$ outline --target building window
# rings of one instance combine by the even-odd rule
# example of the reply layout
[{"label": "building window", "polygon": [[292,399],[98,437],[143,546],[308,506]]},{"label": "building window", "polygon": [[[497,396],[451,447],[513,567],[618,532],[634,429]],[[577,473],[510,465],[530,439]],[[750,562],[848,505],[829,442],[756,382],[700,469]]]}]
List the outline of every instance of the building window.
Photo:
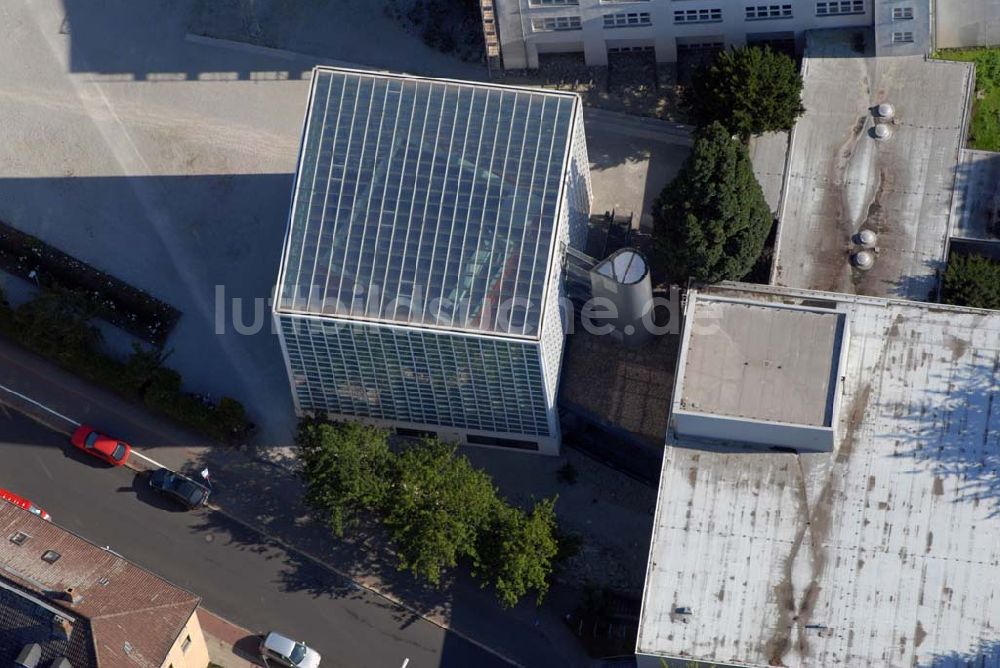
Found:
[{"label": "building window", "polygon": [[647,2],[650,0],[600,0],[600,4],[619,4],[639,2]]},{"label": "building window", "polygon": [[634,27],[651,25],[650,13],[646,12],[631,12],[629,13],[607,14],[603,15],[603,22],[604,28]]},{"label": "building window", "polygon": [[529,0],[529,6],[535,7],[542,6],[567,6],[565,5],[575,6],[579,4],[579,0]]},{"label": "building window", "polygon": [[187,635],[181,645],[181,650],[186,653],[191,644],[191,639],[190,635]]},{"label": "building window", "polygon": [[892,39],[893,44],[907,43],[914,43],[914,36],[912,31],[904,31],[902,32],[893,32]]},{"label": "building window", "polygon": [[895,7],[892,11],[892,16],[893,20],[913,20],[913,7]]},{"label": "building window", "polygon": [[581,24],[580,17],[576,16],[559,16],[555,17],[536,18],[532,19],[532,32],[538,32],[581,30]]},{"label": "building window", "polygon": [[680,10],[674,11],[674,23],[697,23],[718,22],[722,20],[722,14],[721,9],[717,8],[711,9],[700,9]]},{"label": "building window", "polygon": [[791,4],[783,4],[781,5],[754,5],[745,7],[746,16],[746,20],[760,20],[786,18],[792,18],[793,14]]},{"label": "building window", "polygon": [[851,14],[861,14],[865,13],[865,0],[832,0],[816,2],[816,16],[827,16]]}]

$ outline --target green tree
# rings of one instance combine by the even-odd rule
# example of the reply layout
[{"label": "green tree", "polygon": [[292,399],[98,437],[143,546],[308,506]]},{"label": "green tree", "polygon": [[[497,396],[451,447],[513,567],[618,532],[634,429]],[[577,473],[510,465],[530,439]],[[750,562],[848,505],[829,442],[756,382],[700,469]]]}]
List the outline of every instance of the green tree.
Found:
[{"label": "green tree", "polygon": [[719,122],[731,132],[745,138],[771,131],[791,129],[797,119],[804,111],[801,101],[803,81],[792,59],[767,47],[746,46],[722,52],[708,65],[700,70],[694,78],[686,99],[699,126]]},{"label": "green tree", "polygon": [[654,203],[653,217],[657,248],[673,280],[682,281],[689,277],[711,283],[723,280],[739,280],[751,270],[761,253],[773,223],[769,208],[753,172],[748,151],[744,143],[735,138],[719,123],[713,123],[699,132],[692,150],[675,179],[667,186]]},{"label": "green tree", "polygon": [[949,304],[996,310],[1000,309],[1000,263],[991,260],[980,255],[963,255],[955,253],[950,256],[943,282],[943,300]]},{"label": "green tree", "polygon": [[545,499],[535,504],[530,514],[501,502],[496,505],[490,526],[482,535],[482,543],[479,549],[480,560],[476,566],[476,572],[494,585],[500,603],[505,607],[513,607],[521,597],[533,589],[537,594],[536,602],[540,604],[548,590],[550,577],[559,548],[557,537],[557,525],[554,507],[556,499]]},{"label": "green tree", "polygon": [[306,486],[305,500],[310,507],[319,514],[337,536],[342,537],[346,529],[356,523],[358,514],[363,511],[382,508],[390,485],[390,463],[392,454],[388,447],[388,432],[357,423],[332,424],[315,420],[303,420],[299,425],[296,441],[303,467],[302,478]]},{"label": "green tree", "polygon": [[457,455],[455,447],[436,440],[428,439],[404,450],[396,459],[394,480],[385,507],[384,523],[396,548],[400,569],[409,571],[435,585],[440,584],[444,569],[456,566],[460,558],[471,558],[474,562],[478,559],[477,546],[480,532],[484,529],[498,500],[495,489],[487,473],[472,467],[467,458]]}]

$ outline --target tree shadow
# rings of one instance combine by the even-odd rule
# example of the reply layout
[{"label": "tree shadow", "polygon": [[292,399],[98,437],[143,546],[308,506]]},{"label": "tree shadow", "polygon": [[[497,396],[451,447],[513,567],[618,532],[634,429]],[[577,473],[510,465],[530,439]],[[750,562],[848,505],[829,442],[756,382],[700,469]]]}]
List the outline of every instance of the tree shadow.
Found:
[{"label": "tree shadow", "polygon": [[[400,630],[420,621],[422,616],[446,619],[450,625],[500,651],[533,665],[566,665],[564,656],[534,626],[538,613],[531,599],[508,611],[497,605],[492,591],[481,588],[465,567],[448,572],[439,588],[432,587],[399,570],[384,532],[364,519],[339,539],[333,536],[328,527],[310,514],[302,499],[302,483],[289,464],[279,464],[233,450],[214,449],[190,464],[186,470],[212,469],[213,501],[226,512],[207,512],[194,531],[208,535],[225,535],[229,544],[282,561],[283,569],[278,583],[284,592],[304,592],[316,600],[354,600],[389,611]],[[441,665],[479,665],[490,657],[456,634],[447,633]],[[379,595],[356,583],[378,583]],[[497,657],[496,665],[508,665]]]},{"label": "tree shadow", "polygon": [[971,349],[969,340],[952,337],[949,342],[952,358],[947,374],[932,375],[927,383],[931,388],[923,390],[916,402],[895,407],[905,429],[887,436],[896,440],[897,448],[893,456],[911,459],[914,467],[909,473],[920,474],[930,471],[935,477],[935,495],[941,495],[947,489],[953,503],[970,503],[976,506],[986,505],[989,518],[1000,518],[1000,353],[994,350]]}]

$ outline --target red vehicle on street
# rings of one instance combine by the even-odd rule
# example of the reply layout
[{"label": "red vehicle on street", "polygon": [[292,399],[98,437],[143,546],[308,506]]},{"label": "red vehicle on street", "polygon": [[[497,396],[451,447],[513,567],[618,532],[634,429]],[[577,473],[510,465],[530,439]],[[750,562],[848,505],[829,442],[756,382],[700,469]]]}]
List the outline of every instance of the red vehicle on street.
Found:
[{"label": "red vehicle on street", "polygon": [[71,438],[71,442],[73,446],[114,466],[121,466],[125,464],[131,452],[131,446],[123,441],[112,438],[87,425],[81,425],[74,432]]},{"label": "red vehicle on street", "polygon": [[51,521],[51,517],[47,512],[40,508],[30,501],[6,489],[0,488],[0,499],[11,503],[38,516],[47,521]]}]

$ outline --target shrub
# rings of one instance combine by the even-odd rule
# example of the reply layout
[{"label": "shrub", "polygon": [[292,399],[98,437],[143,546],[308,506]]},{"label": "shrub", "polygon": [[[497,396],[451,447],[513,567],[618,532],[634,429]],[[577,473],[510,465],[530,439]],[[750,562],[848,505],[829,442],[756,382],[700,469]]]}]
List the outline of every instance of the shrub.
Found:
[{"label": "shrub", "polygon": [[13,310],[5,304],[0,305],[0,331],[27,349],[49,358],[67,370],[129,398],[140,401],[150,408],[223,441],[230,442],[246,434],[247,426],[244,408],[238,401],[225,397],[216,405],[182,390],[182,378],[176,371],[163,365],[164,356],[158,351],[147,351],[135,346],[131,355],[123,362],[103,351],[101,332],[88,323],[94,312],[89,302],[70,292],[46,292]]}]

